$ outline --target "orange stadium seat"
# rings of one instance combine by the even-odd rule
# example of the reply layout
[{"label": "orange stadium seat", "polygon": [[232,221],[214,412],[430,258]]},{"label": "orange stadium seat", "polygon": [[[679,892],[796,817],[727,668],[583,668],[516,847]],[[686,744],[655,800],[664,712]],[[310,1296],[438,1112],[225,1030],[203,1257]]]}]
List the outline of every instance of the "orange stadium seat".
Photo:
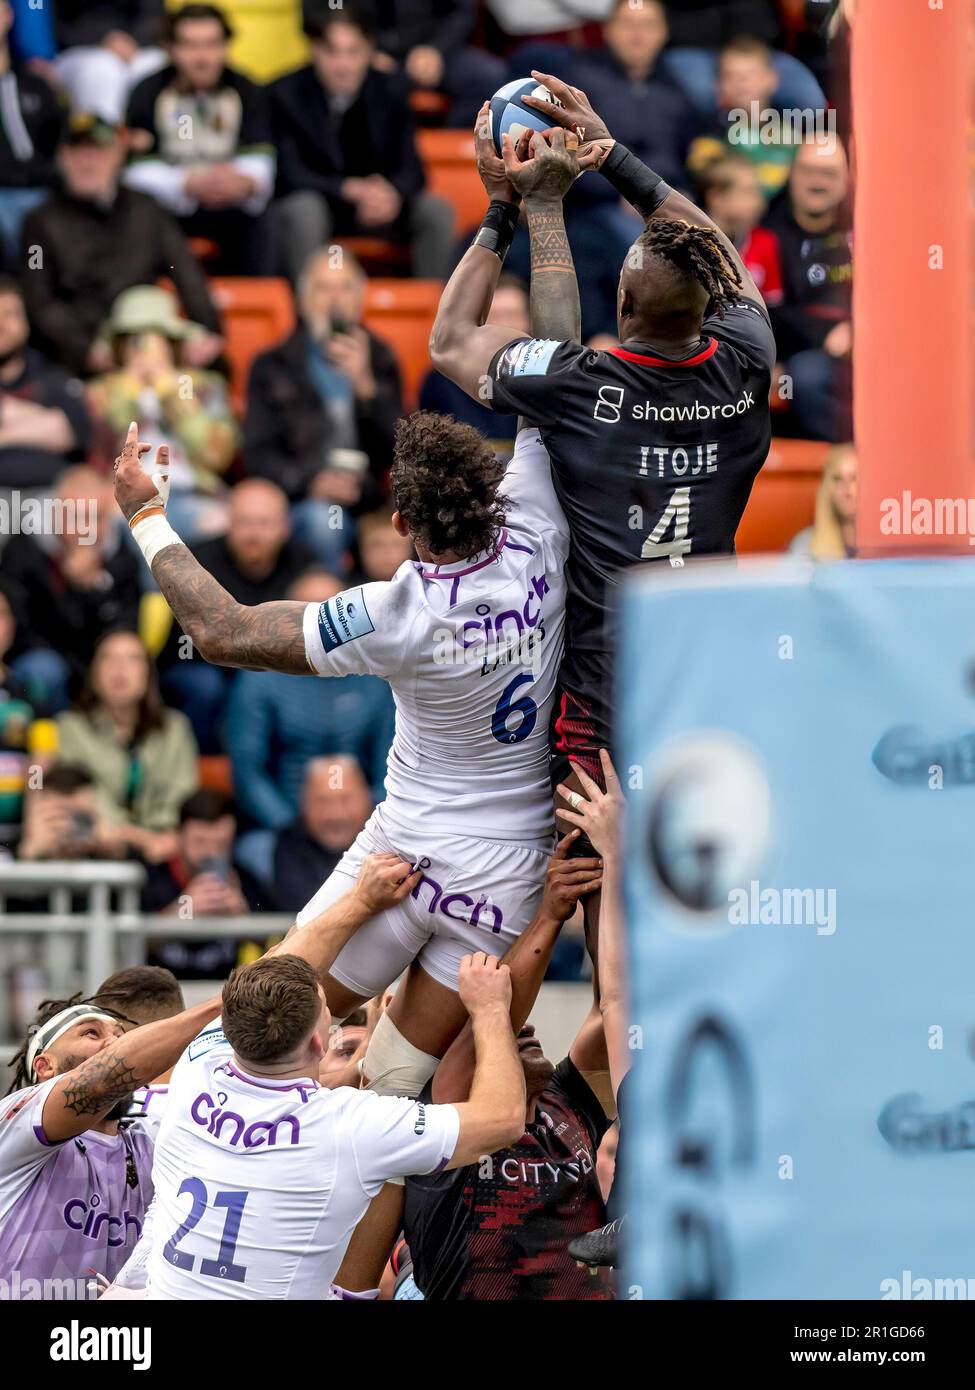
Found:
[{"label": "orange stadium seat", "polygon": [[409,411],[416,408],[421,382],[429,369],[428,341],[442,291],[442,284],[436,280],[371,279],[367,285],[364,321],[369,329],[388,343],[397,356],[403,380],[404,407]]},{"label": "orange stadium seat", "polygon": [[362,235],[352,235],[334,238],[334,243],[349,250],[369,274],[381,274],[393,266],[408,270],[410,263],[410,252],[407,246],[377,237]]},{"label": "orange stadium seat", "polygon": [[198,759],[198,776],[201,789],[217,792],[228,797],[233,797],[233,777],[231,763],[229,757],[221,755],[203,756]]},{"label": "orange stadium seat", "polygon": [[755,482],[750,499],[737,533],[736,546],[739,553],[781,552],[786,550],[796,534],[811,524],[814,517],[816,495],[828,444],[803,440],[773,439],[768,460]]},{"label": "orange stadium seat", "polygon": [[439,120],[446,116],[450,103],[446,95],[435,91],[424,89],[413,89],[409,96],[409,103],[412,111],[419,122],[424,124],[428,122]]},{"label": "orange stadium seat", "polygon": [[244,409],[248,373],[253,359],[292,331],[295,321],[295,308],[291,290],[287,280],[274,278],[212,277],[210,281],[211,292],[222,315],[227,343],[226,355],[231,368],[231,397],[237,411]]},{"label": "orange stadium seat", "polygon": [[470,130],[420,129],[417,135],[419,153],[425,168],[429,191],[442,197],[454,207],[457,217],[457,233],[462,234],[480,222],[485,212],[487,198],[473,161],[473,140]]}]

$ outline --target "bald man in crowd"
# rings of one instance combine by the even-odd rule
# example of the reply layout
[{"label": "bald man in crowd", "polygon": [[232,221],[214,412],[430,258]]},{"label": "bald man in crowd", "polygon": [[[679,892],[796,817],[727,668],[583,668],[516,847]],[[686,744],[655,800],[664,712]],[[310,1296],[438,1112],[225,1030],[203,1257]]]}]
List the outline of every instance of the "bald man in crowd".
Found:
[{"label": "bald man in crowd", "polygon": [[278,834],[274,854],[274,898],[278,910],[298,912],[317,892],[361,831],[373,808],[369,786],[357,760],[352,756],[333,754],[311,760],[307,767],[301,801],[301,813],[297,822]]},{"label": "bald man in crowd", "polygon": [[[291,535],[288,504],[282,489],[268,479],[252,478],[239,483],[230,494],[228,531],[224,536],[200,542],[191,548],[199,561],[239,603],[254,605],[283,598],[290,585],[305,572],[316,567],[314,553]],[[203,662],[175,622],[159,659],[165,701],[185,710],[192,721],[202,755],[220,753],[219,726],[235,673]]]}]

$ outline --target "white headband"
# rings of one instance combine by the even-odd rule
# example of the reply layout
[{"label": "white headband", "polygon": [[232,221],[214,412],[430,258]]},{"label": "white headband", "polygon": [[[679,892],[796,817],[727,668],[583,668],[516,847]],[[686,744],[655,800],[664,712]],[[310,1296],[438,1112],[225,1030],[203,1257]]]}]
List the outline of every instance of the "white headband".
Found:
[{"label": "white headband", "polygon": [[116,1024],[120,1021],[112,1015],[89,1004],[77,1004],[64,1009],[38,1028],[31,1039],[26,1056],[26,1066],[28,1077],[33,1078],[35,1059],[39,1053],[45,1051],[57,1041],[63,1034],[80,1021],[89,1019],[102,1020]]}]

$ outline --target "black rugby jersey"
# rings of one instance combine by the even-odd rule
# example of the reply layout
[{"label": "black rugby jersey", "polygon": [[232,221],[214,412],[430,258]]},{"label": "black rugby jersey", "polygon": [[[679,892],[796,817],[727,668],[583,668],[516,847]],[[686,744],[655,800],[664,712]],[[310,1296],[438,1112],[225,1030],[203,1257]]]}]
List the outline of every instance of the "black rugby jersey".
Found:
[{"label": "black rugby jersey", "polygon": [[768,454],[772,434],[768,398],[776,345],[764,307],[742,300],[728,309],[725,318],[708,317],[699,347],[682,361],[671,361],[633,344],[607,351],[593,351],[577,343],[523,338],[498,351],[491,364],[491,405],[498,411],[518,413],[537,428],[550,455],[556,490],[570,528],[572,544],[568,566],[568,624],[561,681],[594,748],[608,744],[612,671],[614,591],[620,571],[644,562],[669,561],[676,566],[698,556],[734,553],[735,534],[754,481]]},{"label": "black rugby jersey", "polygon": [[[613,1298],[609,1272],[580,1270],[566,1249],[571,1239],[601,1226],[607,1219],[596,1172],[597,1151],[609,1124],[602,1106],[568,1056],[562,1061],[536,1103],[535,1118],[515,1144],[466,1167],[406,1179],[404,1228],[412,1259],[415,1282],[427,1301],[479,1300],[505,1301],[606,1300]],[[431,1099],[432,1082],[420,1099]]]}]

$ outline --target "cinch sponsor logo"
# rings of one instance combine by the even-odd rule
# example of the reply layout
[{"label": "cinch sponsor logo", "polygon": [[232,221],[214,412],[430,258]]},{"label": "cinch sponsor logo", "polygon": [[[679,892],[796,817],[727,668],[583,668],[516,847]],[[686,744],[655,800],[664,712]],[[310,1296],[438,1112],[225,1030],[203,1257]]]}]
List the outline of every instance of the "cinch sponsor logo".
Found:
[{"label": "cinch sponsor logo", "polygon": [[[472,926],[488,926],[487,922],[481,922],[482,915],[489,911],[494,915],[489,930],[500,934],[503,921],[503,910],[482,892],[476,899],[464,893],[453,893],[445,894],[441,885],[424,873],[420,881],[412,891],[412,898],[421,903],[421,894],[425,886],[430,892],[427,909],[431,915],[438,911],[451,920],[467,922]],[[469,912],[453,910],[457,904],[467,908]]]},{"label": "cinch sponsor logo", "polygon": [[717,405],[705,404],[698,401],[685,406],[669,405],[660,407],[652,405],[649,400],[632,408],[632,417],[636,420],[670,423],[726,419],[745,413],[756,405],[753,391],[745,391],[736,402]]},{"label": "cinch sponsor logo", "polygon": [[130,1231],[134,1233],[133,1244],[140,1238],[142,1228],[141,1221],[127,1209],[117,1216],[106,1210],[100,1210],[102,1200],[97,1193],[91,1196],[88,1202],[80,1198],[71,1199],[65,1205],[62,1213],[65,1224],[74,1231],[81,1232],[86,1239],[96,1242],[102,1240],[104,1231],[107,1245],[113,1249],[127,1244]]},{"label": "cinch sponsor logo", "polygon": [[248,1125],[243,1117],[237,1113],[223,1108],[228,1098],[225,1093],[218,1093],[216,1099],[207,1093],[202,1093],[195,1098],[190,1108],[191,1119],[215,1138],[234,1147],[242,1144],[243,1148],[250,1149],[277,1145],[280,1128],[286,1127],[287,1143],[294,1145],[300,1143],[300,1125],[296,1116],[289,1114],[283,1115],[272,1121],[258,1121]]}]

